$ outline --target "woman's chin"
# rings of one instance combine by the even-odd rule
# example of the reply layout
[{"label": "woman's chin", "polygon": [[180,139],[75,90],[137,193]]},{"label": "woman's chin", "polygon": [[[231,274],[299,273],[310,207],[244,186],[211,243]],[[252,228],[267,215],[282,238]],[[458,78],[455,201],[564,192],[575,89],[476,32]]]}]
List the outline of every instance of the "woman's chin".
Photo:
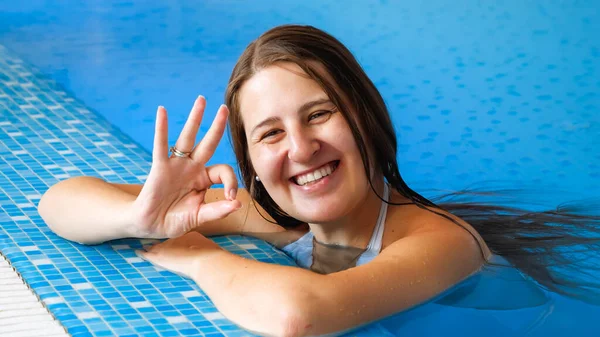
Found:
[{"label": "woman's chin", "polygon": [[326,223],[335,221],[339,219],[343,216],[345,212],[333,206],[323,203],[311,208],[307,205],[303,210],[296,210],[295,218],[304,222],[309,223]]}]

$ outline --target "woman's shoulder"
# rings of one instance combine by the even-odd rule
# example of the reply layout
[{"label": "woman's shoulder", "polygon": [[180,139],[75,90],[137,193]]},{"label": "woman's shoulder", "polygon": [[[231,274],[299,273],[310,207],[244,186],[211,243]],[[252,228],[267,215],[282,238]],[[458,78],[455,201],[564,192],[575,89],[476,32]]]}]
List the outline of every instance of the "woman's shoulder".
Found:
[{"label": "woman's shoulder", "polygon": [[[388,212],[386,220],[386,228],[384,233],[383,248],[384,248],[401,239],[406,237],[428,233],[446,233],[449,235],[463,235],[471,237],[479,246],[483,255],[487,260],[491,257],[491,253],[487,245],[481,236],[470,224],[458,217],[442,209],[438,208],[410,203],[410,200],[394,192],[391,198],[391,203],[388,207]],[[403,204],[398,206],[392,204]]]}]

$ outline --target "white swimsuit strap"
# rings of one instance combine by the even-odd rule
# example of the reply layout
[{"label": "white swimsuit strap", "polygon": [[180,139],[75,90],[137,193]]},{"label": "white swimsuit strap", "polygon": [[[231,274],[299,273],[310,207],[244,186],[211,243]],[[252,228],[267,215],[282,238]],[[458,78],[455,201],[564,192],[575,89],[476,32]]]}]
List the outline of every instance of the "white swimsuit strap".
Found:
[{"label": "white swimsuit strap", "polygon": [[385,223],[387,212],[389,197],[389,188],[387,183],[384,183],[383,200],[380,209],[379,216],[370,241],[367,247],[366,251],[373,251],[379,253],[381,249],[382,243],[382,239],[384,231]]}]

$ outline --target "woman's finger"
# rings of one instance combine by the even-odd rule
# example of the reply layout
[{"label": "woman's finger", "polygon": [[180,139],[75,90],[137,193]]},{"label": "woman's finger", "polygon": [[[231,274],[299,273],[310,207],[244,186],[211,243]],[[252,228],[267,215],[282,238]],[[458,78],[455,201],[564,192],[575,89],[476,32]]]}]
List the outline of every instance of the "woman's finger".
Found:
[{"label": "woman's finger", "polygon": [[175,146],[179,151],[186,152],[191,152],[194,148],[196,136],[201,122],[206,104],[206,100],[203,96],[199,96],[194,103],[187,120],[181,133],[180,134]]},{"label": "woman's finger", "polygon": [[164,107],[159,106],[157,110],[155,125],[155,131],[153,147],[153,161],[160,161],[168,159],[168,128],[167,113]]},{"label": "woman's finger", "polygon": [[198,223],[201,224],[207,222],[221,219],[226,217],[233,212],[239,210],[242,206],[241,202],[237,200],[230,201],[225,200],[219,201],[212,202],[202,205],[198,212]]},{"label": "woman's finger", "polygon": [[218,164],[206,168],[209,178],[212,184],[223,184],[224,186],[225,198],[229,200],[235,200],[237,192],[238,184],[237,178],[233,169],[231,166],[224,164]]},{"label": "woman's finger", "polygon": [[229,111],[225,105],[221,105],[210,128],[200,143],[192,154],[192,158],[202,163],[206,163],[214,153],[218,144],[220,141],[226,128],[227,118]]}]

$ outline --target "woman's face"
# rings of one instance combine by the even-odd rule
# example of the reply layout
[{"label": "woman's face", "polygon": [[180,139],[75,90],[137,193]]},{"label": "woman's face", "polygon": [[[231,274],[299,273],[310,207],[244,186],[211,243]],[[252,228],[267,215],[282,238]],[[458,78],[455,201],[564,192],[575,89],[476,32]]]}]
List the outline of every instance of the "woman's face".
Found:
[{"label": "woman's face", "polygon": [[298,66],[292,63],[280,63],[261,70],[248,80],[240,89],[239,102],[248,144],[249,155],[257,175],[273,200],[292,217],[310,223],[324,223],[337,220],[348,215],[363,202],[370,188],[359,151],[347,122],[318,84],[313,80]]}]

